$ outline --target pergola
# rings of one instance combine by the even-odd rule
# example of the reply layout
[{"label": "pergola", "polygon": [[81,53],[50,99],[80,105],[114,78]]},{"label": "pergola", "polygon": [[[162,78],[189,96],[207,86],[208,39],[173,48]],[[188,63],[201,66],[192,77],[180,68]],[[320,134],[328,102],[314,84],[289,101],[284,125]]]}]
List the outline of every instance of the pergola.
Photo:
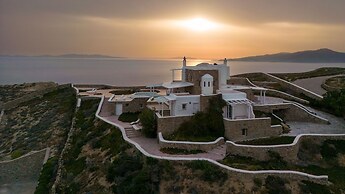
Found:
[{"label": "pergola", "polygon": [[234,114],[234,109],[236,105],[243,105],[243,104],[247,105],[247,118],[252,118],[250,113],[254,111],[253,110],[252,106],[253,102],[247,99],[236,99],[232,100],[227,100],[227,107],[225,112],[226,116],[226,118],[235,119],[236,119]]}]

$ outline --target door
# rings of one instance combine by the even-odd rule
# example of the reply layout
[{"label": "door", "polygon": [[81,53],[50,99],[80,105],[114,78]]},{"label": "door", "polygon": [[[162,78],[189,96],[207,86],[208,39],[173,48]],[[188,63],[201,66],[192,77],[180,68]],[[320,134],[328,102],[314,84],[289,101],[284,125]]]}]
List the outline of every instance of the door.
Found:
[{"label": "door", "polygon": [[119,116],[120,115],[122,114],[122,104],[120,103],[116,103],[115,111],[115,115]]}]

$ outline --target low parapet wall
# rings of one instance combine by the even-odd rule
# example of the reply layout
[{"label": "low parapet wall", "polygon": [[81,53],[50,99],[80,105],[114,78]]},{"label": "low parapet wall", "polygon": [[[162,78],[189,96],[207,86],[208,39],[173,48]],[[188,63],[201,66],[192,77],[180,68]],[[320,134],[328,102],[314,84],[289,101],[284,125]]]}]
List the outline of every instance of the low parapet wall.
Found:
[{"label": "low parapet wall", "polygon": [[225,137],[230,140],[235,141],[241,141],[246,140],[263,137],[277,136],[281,135],[283,130],[281,125],[275,125],[271,126],[271,118],[267,117],[263,118],[243,119],[241,119],[232,120],[224,118],[225,133]]},{"label": "low parapet wall", "polygon": [[156,112],[157,124],[157,132],[161,132],[164,136],[167,136],[171,134],[176,130],[177,130],[180,125],[184,122],[190,120],[192,116],[168,116],[162,117],[157,113]]},{"label": "low parapet wall", "polygon": [[266,95],[270,96],[277,97],[292,101],[295,101],[299,103],[305,104],[309,104],[309,101],[303,99],[292,95],[281,91],[272,89],[268,89],[266,92]]},{"label": "low parapet wall", "polygon": [[323,184],[328,184],[328,175],[314,175],[306,173],[296,171],[286,170],[264,170],[256,171],[244,170],[231,167],[220,163],[214,160],[207,158],[191,158],[185,157],[161,156],[152,154],[143,149],[140,144],[128,138],[125,131],[124,127],[113,122],[99,115],[103,101],[104,101],[104,96],[102,96],[100,103],[96,112],[96,117],[100,119],[105,122],[115,126],[119,128],[123,136],[124,140],[133,145],[143,154],[148,157],[164,160],[179,161],[194,161],[198,160],[203,161],[207,161],[224,169],[227,170],[230,175],[235,176],[239,176],[251,178],[260,177],[266,177],[269,175],[278,176],[284,178],[288,178],[298,180],[308,180],[316,183]]},{"label": "low parapet wall", "polygon": [[297,85],[282,79],[267,73],[262,73],[268,80],[273,81],[278,83],[283,87],[294,92],[298,94],[301,93],[308,97],[309,97],[316,100],[322,100],[323,98],[322,96],[315,93]]},{"label": "low parapet wall", "polygon": [[229,77],[231,78],[227,80],[227,84],[232,85],[239,85],[252,86],[250,82],[249,82],[247,78],[243,77]]},{"label": "low parapet wall", "polygon": [[301,141],[303,140],[310,139],[318,142],[322,142],[328,139],[345,139],[345,134],[302,134],[297,136],[291,144],[275,145],[269,145],[265,146],[263,145],[245,145],[237,144],[231,141],[226,141],[226,151],[227,155],[238,155],[242,156],[256,158],[254,159],[265,161],[270,159],[269,152],[275,152],[279,154],[285,161],[295,163],[298,161],[298,153]]},{"label": "low parapet wall", "polygon": [[224,138],[225,137],[220,137],[214,141],[210,142],[200,142],[180,141],[175,141],[165,140],[161,132],[159,132],[158,135],[158,137],[160,148],[174,148],[187,150],[191,151],[192,150],[197,150],[208,151],[213,149],[225,143]]},{"label": "low parapet wall", "polygon": [[325,83],[322,83],[321,87],[327,91],[331,91],[329,92],[333,91],[340,90],[340,88],[334,87],[328,85],[324,82]]}]

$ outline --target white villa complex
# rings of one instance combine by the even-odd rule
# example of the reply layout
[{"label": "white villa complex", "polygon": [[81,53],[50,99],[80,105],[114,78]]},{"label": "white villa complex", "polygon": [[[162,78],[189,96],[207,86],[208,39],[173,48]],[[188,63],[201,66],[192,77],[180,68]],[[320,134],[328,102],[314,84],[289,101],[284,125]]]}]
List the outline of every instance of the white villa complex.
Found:
[{"label": "white villa complex", "polygon": [[[271,120],[269,117],[265,118],[256,118],[253,109],[253,103],[249,98],[255,98],[252,92],[254,90],[260,90],[261,94],[260,101],[264,102],[264,94],[266,89],[258,87],[240,86],[226,84],[230,78],[230,69],[225,58],[223,64],[216,64],[202,63],[195,66],[186,66],[186,58],[184,58],[182,68],[172,70],[172,81],[158,85],[150,86],[150,92],[139,92],[128,95],[114,95],[109,99],[109,103],[114,103],[115,115],[120,115],[127,112],[138,112],[147,107],[155,111],[158,122],[158,132],[162,132],[163,135],[168,135],[178,128],[181,123],[191,118],[191,116],[199,111],[206,111],[210,98],[220,94],[227,104],[223,110],[224,123],[226,130],[225,137],[234,140],[250,139],[254,137],[279,135],[283,131],[281,126],[271,126]],[[174,80],[176,71],[182,72],[181,80]],[[155,92],[155,87],[160,89],[159,93]],[[260,132],[257,131],[260,125]]]}]

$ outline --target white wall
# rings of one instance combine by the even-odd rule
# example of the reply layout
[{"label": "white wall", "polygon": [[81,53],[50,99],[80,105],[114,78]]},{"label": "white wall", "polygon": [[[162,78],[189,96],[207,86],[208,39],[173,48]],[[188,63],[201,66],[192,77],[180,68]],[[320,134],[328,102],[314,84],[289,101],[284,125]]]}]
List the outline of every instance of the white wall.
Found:
[{"label": "white wall", "polygon": [[[200,96],[198,95],[189,95],[187,96],[176,96],[176,101],[173,101],[172,104],[173,107],[171,108],[172,112],[172,115],[170,116],[174,116],[191,115],[200,110]],[[197,103],[198,109],[197,107],[197,111],[195,110],[193,110],[193,104],[196,103]],[[182,104],[186,104],[186,110],[182,109]]]},{"label": "white wall", "polygon": [[213,77],[211,76],[212,75],[206,74],[205,75],[201,77],[201,81],[200,83],[201,89],[201,93],[204,95],[209,95],[213,94]]},{"label": "white wall", "polygon": [[237,105],[232,105],[233,107],[233,112],[234,118],[240,117],[241,118],[248,118],[248,105],[244,104],[235,104]]},{"label": "white wall", "polygon": [[122,108],[123,104],[121,103],[116,103],[115,108],[115,115],[117,115],[118,116],[122,114]]},{"label": "white wall", "polygon": [[222,90],[221,93],[222,91],[222,98],[225,100],[237,100],[246,99],[247,96],[246,93],[237,91],[233,91],[228,93],[225,93],[227,92]]},{"label": "white wall", "polygon": [[229,66],[223,65],[217,65],[219,66],[218,68],[219,84],[219,88],[221,88],[221,86],[227,85],[227,79],[229,79],[230,73]]}]

